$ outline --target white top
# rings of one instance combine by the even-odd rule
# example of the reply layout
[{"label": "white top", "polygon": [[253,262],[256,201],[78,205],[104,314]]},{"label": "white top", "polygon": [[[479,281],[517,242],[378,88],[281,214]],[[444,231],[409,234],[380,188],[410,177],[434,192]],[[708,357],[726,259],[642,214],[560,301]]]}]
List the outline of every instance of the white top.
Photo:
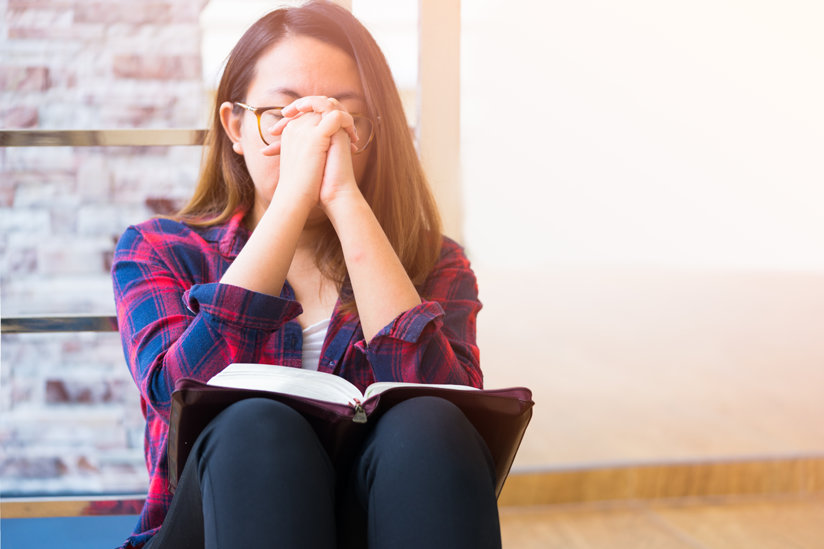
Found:
[{"label": "white top", "polygon": [[318,370],[322,346],[331,320],[327,319],[309,326],[303,330],[302,361],[302,369]]}]

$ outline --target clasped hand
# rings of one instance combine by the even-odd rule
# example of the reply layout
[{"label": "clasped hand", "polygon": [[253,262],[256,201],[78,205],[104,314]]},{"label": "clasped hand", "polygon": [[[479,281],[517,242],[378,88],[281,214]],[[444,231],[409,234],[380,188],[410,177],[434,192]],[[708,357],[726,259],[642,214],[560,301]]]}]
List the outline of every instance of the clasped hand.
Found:
[{"label": "clasped hand", "polygon": [[353,118],[337,99],[320,96],[310,96],[297,99],[282,109],[283,118],[272,127],[262,129],[275,138],[271,144],[262,149],[262,154],[266,156],[281,155],[277,188],[293,197],[297,196],[320,205],[325,211],[336,200],[349,193],[359,193],[353,166],[352,153],[358,138]]}]

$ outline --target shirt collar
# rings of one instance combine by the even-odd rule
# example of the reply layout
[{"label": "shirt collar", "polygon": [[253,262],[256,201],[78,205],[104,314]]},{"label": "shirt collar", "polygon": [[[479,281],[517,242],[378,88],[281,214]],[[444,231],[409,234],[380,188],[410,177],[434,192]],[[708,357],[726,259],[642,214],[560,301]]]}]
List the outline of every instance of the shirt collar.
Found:
[{"label": "shirt collar", "polygon": [[243,223],[245,215],[244,211],[239,210],[233,214],[229,220],[225,223],[210,227],[202,233],[202,237],[208,242],[215,244],[220,255],[230,259],[234,259],[243,247],[249,238],[250,232]]}]

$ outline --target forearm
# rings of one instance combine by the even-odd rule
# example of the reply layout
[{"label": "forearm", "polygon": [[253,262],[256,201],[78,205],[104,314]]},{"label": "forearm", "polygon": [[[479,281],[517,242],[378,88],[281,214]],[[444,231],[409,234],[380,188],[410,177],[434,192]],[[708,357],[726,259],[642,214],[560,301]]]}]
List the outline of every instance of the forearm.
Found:
[{"label": "forearm", "polygon": [[326,212],[334,227],[339,238],[353,290],[364,335],[367,341],[399,315],[421,303],[420,297],[374,214],[358,191],[339,198],[334,203],[326,207]]},{"label": "forearm", "polygon": [[219,281],[224,284],[229,284],[257,292],[275,296],[280,294],[296,250],[297,243],[312,205],[304,200],[291,200],[285,196],[281,196],[276,192],[271,204],[264,212],[246,244]]},{"label": "forearm", "polygon": [[449,383],[481,386],[482,380],[476,336],[477,316],[482,306],[478,298],[477,281],[463,250],[454,242],[444,238],[439,259],[419,291],[425,298],[422,304],[407,311],[386,326],[371,340],[368,348],[359,343],[360,349],[367,356],[376,378],[381,381],[409,381],[425,383]]},{"label": "forearm", "polygon": [[[161,414],[167,414],[171,394],[177,380],[183,377],[190,377],[206,381],[232,362],[258,362],[263,352],[265,341],[285,322],[299,312],[298,303],[262,294],[252,293],[242,288],[214,283],[192,285],[189,292],[171,292],[165,295],[133,289],[126,295],[116,294],[120,331],[129,367],[143,397]],[[143,307],[135,308],[129,304],[142,303]]]},{"label": "forearm", "polygon": [[[420,383],[442,383],[467,385],[482,387],[482,376],[479,364],[479,352],[475,342],[474,315],[477,309],[469,305],[464,309],[471,316],[452,318],[446,315],[439,303],[427,301],[401,315],[397,320],[380,331],[367,348],[361,343],[357,344],[367,357],[377,381],[400,381]],[[461,322],[471,317],[474,322]]]},{"label": "forearm", "polygon": [[[279,298],[280,289],[272,293],[253,291],[238,284],[218,283],[226,269],[228,251],[216,242],[209,241],[183,223],[161,219],[127,229],[119,241],[113,257],[112,278],[119,330],[130,370],[145,400],[162,414],[168,412],[169,397],[177,379],[185,376],[206,380],[231,362],[257,362],[269,337],[301,312],[297,301]],[[240,220],[235,219],[228,224],[235,227]],[[219,231],[224,237],[234,235]]]}]

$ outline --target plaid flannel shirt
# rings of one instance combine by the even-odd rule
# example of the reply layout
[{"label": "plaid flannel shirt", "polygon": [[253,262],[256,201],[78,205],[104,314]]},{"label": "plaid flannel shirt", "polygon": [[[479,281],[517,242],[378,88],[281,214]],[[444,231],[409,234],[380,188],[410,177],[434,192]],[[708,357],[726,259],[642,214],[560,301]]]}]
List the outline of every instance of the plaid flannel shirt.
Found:
[{"label": "plaid flannel shirt", "polygon": [[[199,229],[168,219],[155,219],[127,229],[116,247],[112,271],[119,326],[126,360],[140,392],[142,410],[146,419],[145,450],[150,479],[148,495],[135,532],[122,547],[141,547],[160,527],[173,497],[169,490],[166,452],[171,394],[177,379],[188,377],[206,381],[232,362],[268,363],[294,367],[302,366],[302,328],[295,319],[302,310],[287,282],[278,298],[218,282],[249,237],[249,231],[242,225],[243,213],[238,213],[225,224]],[[340,375],[362,389],[375,381],[400,381],[465,384],[480,387],[482,382],[476,338],[476,317],[480,307],[476,279],[460,246],[444,237],[440,259],[422,288],[423,302],[394,319],[367,343],[356,315],[342,311],[337,303],[322,348],[319,370]]]}]

